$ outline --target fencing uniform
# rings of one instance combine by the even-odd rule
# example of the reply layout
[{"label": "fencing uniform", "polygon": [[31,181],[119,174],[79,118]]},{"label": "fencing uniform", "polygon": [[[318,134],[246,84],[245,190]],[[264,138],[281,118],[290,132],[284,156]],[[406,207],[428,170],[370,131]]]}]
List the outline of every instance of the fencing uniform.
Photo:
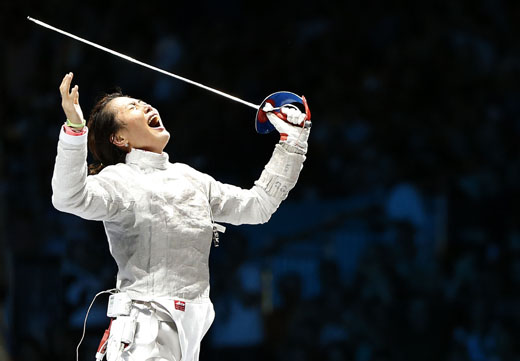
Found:
[{"label": "fencing uniform", "polygon": [[166,344],[170,333],[178,341],[182,361],[198,360],[200,341],[209,328],[214,318],[213,306],[209,298],[209,271],[208,262],[213,232],[212,221],[234,224],[256,224],[266,222],[295,185],[305,157],[286,144],[277,144],[270,160],[252,188],[247,190],[218,182],[211,177],[183,164],[169,162],[168,155],[133,149],[126,155],[126,162],[106,167],[97,175],[87,177],[87,134],[73,136],[61,131],[52,183],[53,192],[52,201],[57,209],[86,219],[103,221],[109,244],[110,251],[118,266],[117,289],[127,294],[133,301],[132,314],[137,323],[134,340],[120,355],[116,351],[117,335],[123,328],[116,319],[112,328],[107,355],[109,361],[117,359],[132,360],[178,360],[175,354],[175,344]]}]

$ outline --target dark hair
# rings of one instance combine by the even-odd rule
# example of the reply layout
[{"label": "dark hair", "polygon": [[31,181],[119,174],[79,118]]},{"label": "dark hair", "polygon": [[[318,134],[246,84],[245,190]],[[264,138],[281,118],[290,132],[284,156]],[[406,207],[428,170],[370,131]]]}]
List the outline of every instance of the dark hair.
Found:
[{"label": "dark hair", "polygon": [[94,158],[94,163],[89,165],[89,175],[98,174],[104,167],[124,162],[127,153],[112,143],[112,137],[125,125],[116,120],[116,113],[106,108],[108,103],[114,99],[120,97],[128,97],[119,90],[115,92],[103,95],[96,103],[90,115],[87,125],[89,131],[88,136],[88,146]]}]

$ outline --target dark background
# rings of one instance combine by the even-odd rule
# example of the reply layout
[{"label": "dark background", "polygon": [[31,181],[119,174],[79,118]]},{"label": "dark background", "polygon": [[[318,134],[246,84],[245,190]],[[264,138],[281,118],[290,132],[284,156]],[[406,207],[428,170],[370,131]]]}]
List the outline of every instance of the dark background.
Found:
[{"label": "dark background", "polygon": [[[40,360],[73,359],[87,306],[96,292],[115,286],[115,265],[109,254],[102,225],[57,212],[52,206],[50,184],[59,129],[64,119],[57,90],[65,72],[75,72],[74,84],[80,84],[80,102],[86,117],[98,95],[116,86],[156,106],[173,136],[166,150],[171,160],[186,163],[225,182],[249,188],[270,156],[277,134],[256,135],[253,109],[107,54],[25,20],[28,15],[143,61],[258,104],[270,93],[285,89],[308,97],[314,125],[309,142],[309,154],[297,185],[267,225],[229,227],[218,249],[213,248],[210,263],[216,319],[202,345],[201,360],[330,360],[378,361],[399,360],[520,360],[520,254],[519,199],[520,166],[517,141],[520,131],[519,75],[520,69],[520,2],[500,0],[400,1],[317,1],[257,2],[225,0],[157,3],[118,1],[65,2],[59,1],[3,1],[0,6],[0,25],[2,38],[0,92],[0,258],[0,360]],[[92,310],[80,356],[91,360],[106,324],[106,296],[100,296]]]}]

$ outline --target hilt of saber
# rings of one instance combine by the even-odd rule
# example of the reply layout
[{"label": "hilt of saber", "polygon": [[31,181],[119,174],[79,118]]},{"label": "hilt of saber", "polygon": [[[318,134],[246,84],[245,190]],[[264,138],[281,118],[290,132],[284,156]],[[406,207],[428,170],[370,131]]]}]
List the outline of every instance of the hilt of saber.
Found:
[{"label": "hilt of saber", "polygon": [[[299,109],[297,107],[291,104],[273,108],[266,113],[271,113],[271,112],[275,113],[276,116],[283,120],[287,122],[287,117],[280,111],[285,107],[293,107],[297,109]],[[306,118],[300,125],[304,128],[310,129],[312,127],[312,123],[311,120]]]},{"label": "hilt of saber", "polygon": [[275,129],[273,125],[270,123],[265,111],[263,110],[267,102],[273,107],[268,111],[275,114],[279,118],[287,122],[287,115],[280,111],[285,107],[292,107],[296,108],[306,115],[304,122],[300,126],[308,129],[312,127],[311,118],[311,113],[306,100],[304,96],[301,97],[294,93],[286,91],[281,91],[271,94],[262,101],[260,108],[257,112],[255,123],[256,131],[261,134],[265,134],[269,133]]}]

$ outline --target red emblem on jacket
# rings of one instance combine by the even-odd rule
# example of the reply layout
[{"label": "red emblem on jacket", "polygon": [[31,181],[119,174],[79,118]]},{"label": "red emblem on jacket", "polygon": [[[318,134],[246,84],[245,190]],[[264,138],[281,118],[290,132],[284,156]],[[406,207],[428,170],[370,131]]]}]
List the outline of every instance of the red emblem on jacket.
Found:
[{"label": "red emblem on jacket", "polygon": [[183,301],[178,300],[174,300],[175,309],[177,310],[184,311],[185,311],[185,302]]}]

